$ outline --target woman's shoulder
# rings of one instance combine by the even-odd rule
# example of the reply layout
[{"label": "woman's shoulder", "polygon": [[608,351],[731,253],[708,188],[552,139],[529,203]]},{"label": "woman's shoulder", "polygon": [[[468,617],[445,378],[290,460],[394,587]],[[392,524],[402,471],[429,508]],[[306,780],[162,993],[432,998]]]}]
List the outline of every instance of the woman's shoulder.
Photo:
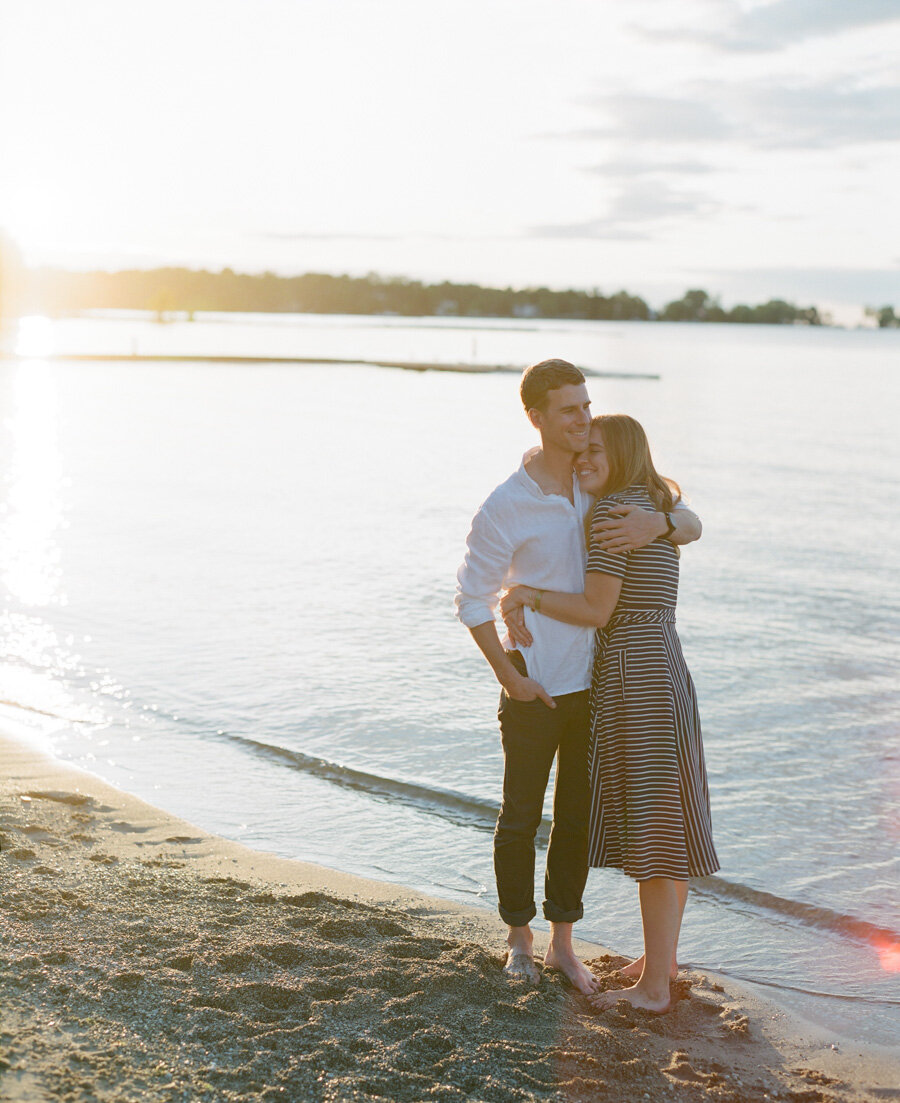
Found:
[{"label": "woman's shoulder", "polygon": [[636,505],[653,507],[652,501],[646,487],[642,485],[635,485],[597,499],[594,506],[594,512],[602,511],[606,512],[618,505]]}]

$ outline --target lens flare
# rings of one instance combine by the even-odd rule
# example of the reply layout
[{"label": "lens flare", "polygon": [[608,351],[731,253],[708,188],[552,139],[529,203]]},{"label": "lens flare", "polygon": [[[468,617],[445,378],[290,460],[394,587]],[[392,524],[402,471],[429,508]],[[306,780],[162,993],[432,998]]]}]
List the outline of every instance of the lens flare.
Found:
[{"label": "lens flare", "polygon": [[900,943],[894,942],[875,943],[875,948],[878,954],[881,966],[886,972],[896,973],[900,973]]}]

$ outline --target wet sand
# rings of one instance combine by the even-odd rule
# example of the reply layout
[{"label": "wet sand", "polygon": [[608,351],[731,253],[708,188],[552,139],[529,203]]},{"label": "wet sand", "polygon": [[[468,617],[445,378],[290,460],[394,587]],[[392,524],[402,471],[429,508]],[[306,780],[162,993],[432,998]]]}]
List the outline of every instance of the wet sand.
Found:
[{"label": "wet sand", "polygon": [[[547,970],[538,989],[507,981],[501,974],[503,927],[492,915],[311,865],[274,858],[217,838],[5,736],[0,738],[0,1099],[11,1101],[118,1101],[355,1100],[527,1101],[786,1100],[798,1103],[900,1099],[900,1057],[834,1036],[730,983],[686,972],[676,983],[678,1003],[667,1017],[650,1017],[621,1005],[599,1015],[558,974]],[[605,987],[619,987],[617,959],[601,947],[580,944]]]}]

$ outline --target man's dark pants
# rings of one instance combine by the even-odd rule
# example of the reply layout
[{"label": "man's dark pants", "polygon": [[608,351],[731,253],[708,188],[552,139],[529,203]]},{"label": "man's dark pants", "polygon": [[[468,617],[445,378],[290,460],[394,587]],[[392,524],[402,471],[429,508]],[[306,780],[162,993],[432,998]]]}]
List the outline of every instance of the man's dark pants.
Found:
[{"label": "man's dark pants", "polygon": [[583,916],[582,895],[588,872],[588,824],[590,805],[588,766],[589,726],[588,690],[554,697],[557,707],[553,710],[539,700],[520,703],[502,691],[498,715],[504,756],[503,799],[494,835],[494,861],[501,918],[510,926],[524,926],[534,917],[535,834],[542,818],[544,796],[554,756],[558,756],[553,803],[553,819],[547,856],[543,913],[547,921],[573,923]]}]

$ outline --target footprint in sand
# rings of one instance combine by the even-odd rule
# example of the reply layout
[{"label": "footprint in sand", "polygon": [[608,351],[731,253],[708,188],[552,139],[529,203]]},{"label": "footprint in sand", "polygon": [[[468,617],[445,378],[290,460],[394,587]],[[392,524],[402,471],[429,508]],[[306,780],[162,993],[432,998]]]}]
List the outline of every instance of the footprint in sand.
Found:
[{"label": "footprint in sand", "polygon": [[673,1055],[669,1066],[663,1070],[666,1075],[683,1082],[701,1084],[711,1088],[724,1082],[723,1069],[714,1063],[705,1069],[692,1062],[686,1052],[676,1051]]},{"label": "footprint in sand", "polygon": [[253,952],[239,951],[220,955],[217,962],[220,969],[228,973],[242,973],[248,971],[259,964],[257,957]]},{"label": "footprint in sand", "polygon": [[746,1036],[749,1032],[750,1026],[748,1017],[733,1010],[723,1010],[722,1016],[723,1020],[720,1025],[720,1029],[733,1036]]},{"label": "footprint in sand", "polygon": [[110,983],[114,986],[121,989],[133,989],[139,986],[145,980],[143,973],[132,971],[121,971],[110,977]]},{"label": "footprint in sand", "polygon": [[61,791],[33,791],[22,795],[32,800],[37,799],[50,801],[76,807],[88,806],[98,811],[109,811],[110,809],[98,806],[93,798],[84,794]]}]

